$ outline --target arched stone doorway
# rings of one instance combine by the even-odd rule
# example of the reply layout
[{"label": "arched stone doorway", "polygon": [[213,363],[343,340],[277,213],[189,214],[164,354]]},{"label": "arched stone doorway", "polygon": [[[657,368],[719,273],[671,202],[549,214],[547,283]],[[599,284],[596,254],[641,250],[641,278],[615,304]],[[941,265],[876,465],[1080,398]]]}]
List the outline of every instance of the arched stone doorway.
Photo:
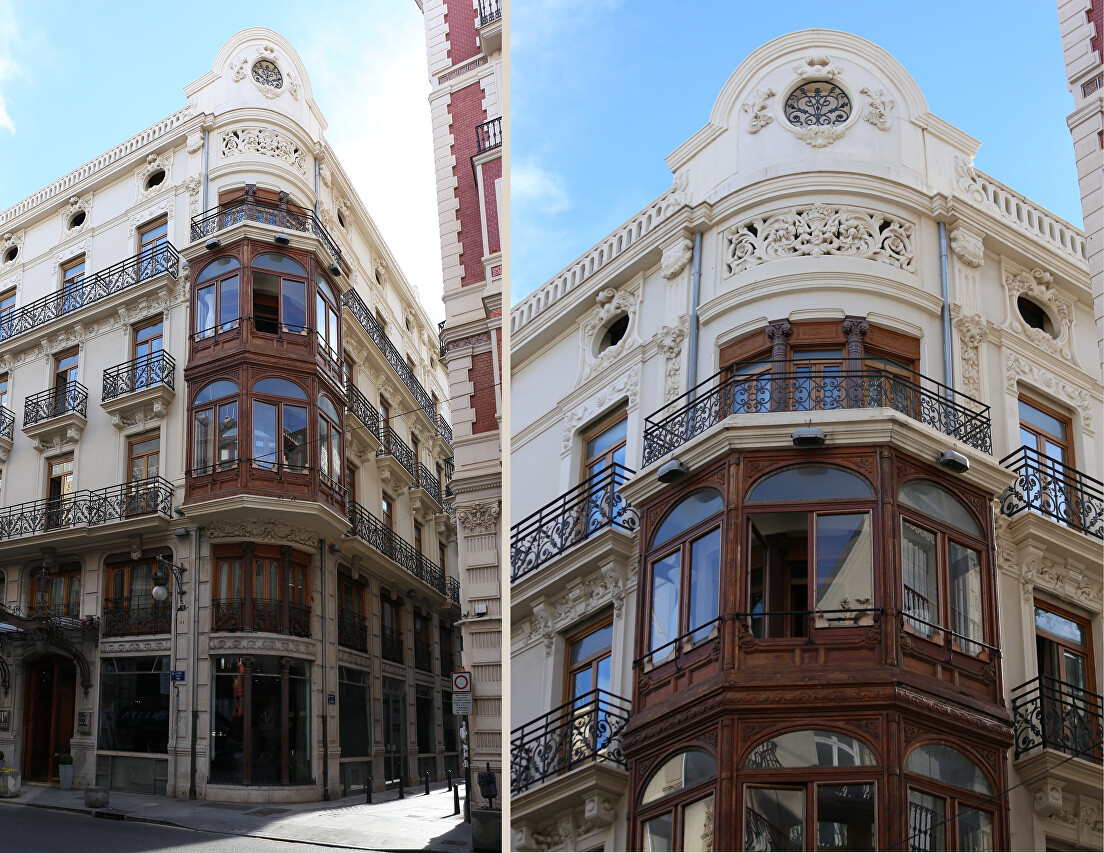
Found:
[{"label": "arched stone doorway", "polygon": [[74,725],[74,698],[76,682],[76,669],[71,658],[51,654],[25,662],[26,677],[23,722],[22,775],[26,781],[50,782],[58,780],[58,756],[69,752]]}]

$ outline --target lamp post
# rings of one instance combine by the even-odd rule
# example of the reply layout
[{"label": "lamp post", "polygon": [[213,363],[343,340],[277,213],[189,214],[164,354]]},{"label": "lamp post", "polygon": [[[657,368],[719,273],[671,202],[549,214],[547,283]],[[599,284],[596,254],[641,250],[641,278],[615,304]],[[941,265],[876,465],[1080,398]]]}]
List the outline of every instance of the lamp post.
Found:
[{"label": "lamp post", "polygon": [[179,598],[178,610],[182,611],[187,609],[186,601],[182,583],[184,574],[188,569],[166,560],[159,554],[157,558],[157,566],[153,574],[153,583],[152,596],[157,602],[165,601],[169,595],[167,584],[171,573],[174,580]]}]

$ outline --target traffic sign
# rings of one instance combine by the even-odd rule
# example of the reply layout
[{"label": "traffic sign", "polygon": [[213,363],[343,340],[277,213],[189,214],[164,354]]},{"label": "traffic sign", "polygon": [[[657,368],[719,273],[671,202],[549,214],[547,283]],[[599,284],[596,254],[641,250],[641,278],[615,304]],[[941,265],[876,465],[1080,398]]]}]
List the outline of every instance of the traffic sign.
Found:
[{"label": "traffic sign", "polygon": [[454,693],[470,693],[472,689],[471,682],[471,676],[469,672],[463,671],[452,673],[452,689]]},{"label": "traffic sign", "polygon": [[471,714],[472,712],[472,694],[469,692],[454,692],[452,695],[452,713],[457,716]]}]

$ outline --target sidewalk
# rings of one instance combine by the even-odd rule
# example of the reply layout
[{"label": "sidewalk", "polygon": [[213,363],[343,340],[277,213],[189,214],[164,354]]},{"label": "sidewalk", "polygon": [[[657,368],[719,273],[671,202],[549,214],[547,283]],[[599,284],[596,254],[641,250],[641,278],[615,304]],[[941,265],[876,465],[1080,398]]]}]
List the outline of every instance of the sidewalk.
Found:
[{"label": "sidewalk", "polygon": [[[373,794],[373,805],[365,804],[363,793],[328,802],[269,805],[262,803],[223,803],[185,800],[115,791],[110,792],[110,808],[101,811],[120,815],[123,820],[148,822],[210,832],[357,849],[396,851],[414,850],[459,853],[471,850],[471,831],[460,815],[453,815],[453,793],[442,783],[431,786],[430,796],[424,795],[424,787],[406,787],[406,799],[399,800],[396,790]],[[21,796],[14,799],[0,799],[0,807],[21,805],[93,815],[96,810],[84,807],[84,790],[62,790],[55,786],[23,783]],[[464,792],[460,792],[462,812]]]}]

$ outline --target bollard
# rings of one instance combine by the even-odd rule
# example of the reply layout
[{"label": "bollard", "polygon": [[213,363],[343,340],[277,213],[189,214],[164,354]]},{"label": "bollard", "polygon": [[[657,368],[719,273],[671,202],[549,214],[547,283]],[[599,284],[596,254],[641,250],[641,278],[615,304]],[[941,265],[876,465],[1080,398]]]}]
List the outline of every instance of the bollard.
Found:
[{"label": "bollard", "polygon": [[372,777],[367,777],[366,790],[366,804],[370,804],[373,802],[372,797],[372,787],[373,783],[372,781]]},{"label": "bollard", "polygon": [[454,785],[452,789],[454,794],[454,810],[453,815],[460,815],[460,810],[459,789],[458,785]]},{"label": "bollard", "polygon": [[425,774],[424,785],[425,787],[424,792],[427,797],[430,793],[430,774],[427,770]]},{"label": "bollard", "polygon": [[452,791],[453,787],[452,772],[450,767],[446,772],[447,782],[447,790]]},{"label": "bollard", "polygon": [[404,779],[400,775],[399,784],[399,799],[405,799],[405,790]]}]

